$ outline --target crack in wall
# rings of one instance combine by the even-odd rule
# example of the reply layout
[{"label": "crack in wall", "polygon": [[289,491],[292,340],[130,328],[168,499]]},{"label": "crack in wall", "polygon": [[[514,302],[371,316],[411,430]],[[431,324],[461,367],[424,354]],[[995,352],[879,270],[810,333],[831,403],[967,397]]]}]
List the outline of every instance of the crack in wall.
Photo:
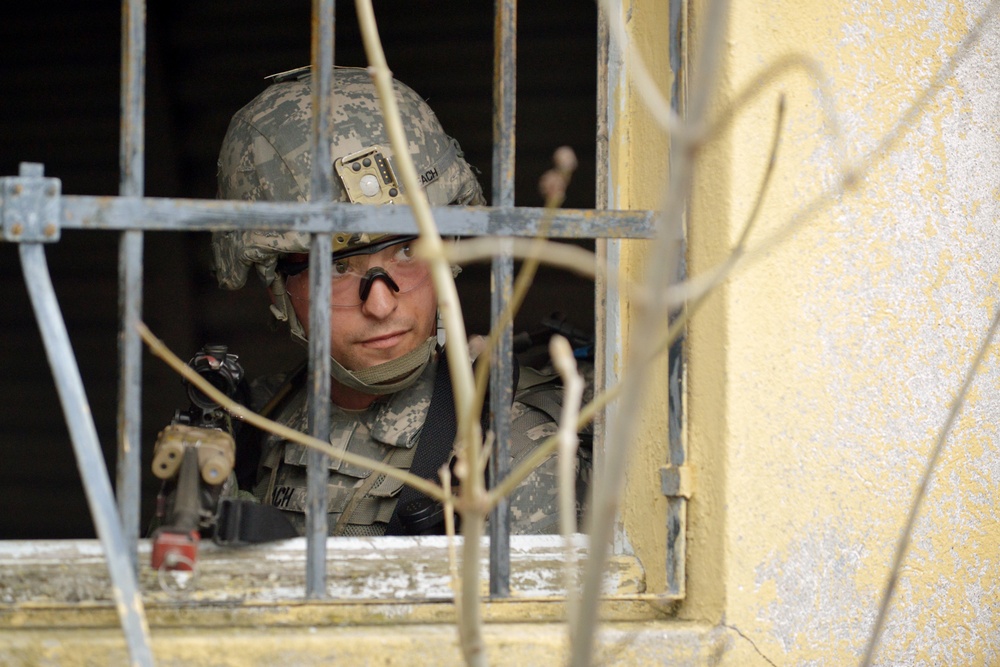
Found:
[{"label": "crack in wall", "polygon": [[734,631],[742,638],[749,642],[758,655],[760,655],[767,663],[773,667],[777,667],[776,663],[763,653],[752,639],[741,631],[739,628],[733,625],[723,623],[722,626]]}]

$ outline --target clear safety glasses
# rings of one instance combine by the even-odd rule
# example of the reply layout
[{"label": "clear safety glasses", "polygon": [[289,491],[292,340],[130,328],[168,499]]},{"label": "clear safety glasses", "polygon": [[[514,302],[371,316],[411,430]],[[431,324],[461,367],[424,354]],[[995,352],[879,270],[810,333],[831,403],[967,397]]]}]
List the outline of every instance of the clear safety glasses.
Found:
[{"label": "clear safety glasses", "polygon": [[[360,305],[367,299],[375,281],[381,279],[394,292],[402,294],[416,289],[428,280],[430,275],[428,265],[414,256],[413,245],[416,237],[396,237],[364,248],[334,253],[332,257],[331,307],[350,307]],[[308,255],[291,255],[279,261],[277,269],[287,276],[294,276],[308,269]]]}]

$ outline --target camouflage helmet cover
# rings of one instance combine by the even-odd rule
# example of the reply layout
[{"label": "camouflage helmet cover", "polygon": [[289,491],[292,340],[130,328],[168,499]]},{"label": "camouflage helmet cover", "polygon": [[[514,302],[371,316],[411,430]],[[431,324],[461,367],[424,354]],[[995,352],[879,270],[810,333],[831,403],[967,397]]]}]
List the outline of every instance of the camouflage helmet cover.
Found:
[{"label": "camouflage helmet cover", "polygon": [[[274,77],[272,84],[233,116],[222,145],[218,161],[218,198],[250,201],[308,201],[311,169],[311,75],[307,67]],[[409,148],[431,206],[462,204],[480,205],[485,203],[480,185],[455,140],[445,133],[433,111],[412,89],[395,80],[395,92],[409,142]],[[365,69],[339,68],[334,70],[331,153],[333,160],[376,146],[392,163],[393,156],[374,85]],[[217,279],[223,288],[236,289],[244,286],[250,267],[254,265],[266,285],[274,282],[276,261],[283,254],[310,252],[309,234],[297,232],[230,231],[213,233],[213,250]],[[382,239],[383,234],[337,233],[333,239],[334,250],[361,248]],[[339,178],[334,175],[334,198],[342,202],[350,200]]]}]

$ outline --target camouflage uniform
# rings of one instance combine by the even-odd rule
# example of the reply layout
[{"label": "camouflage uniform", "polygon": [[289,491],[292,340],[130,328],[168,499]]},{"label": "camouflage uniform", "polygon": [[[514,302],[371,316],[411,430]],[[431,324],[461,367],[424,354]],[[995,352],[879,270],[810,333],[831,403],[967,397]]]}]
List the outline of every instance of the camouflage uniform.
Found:
[{"label": "camouflage uniform", "polygon": [[[234,115],[218,157],[219,198],[251,201],[308,201],[311,176],[311,74],[305,68],[278,75],[267,89]],[[349,412],[334,405],[331,410],[331,445],[407,470],[411,465],[432,396],[436,363],[433,359],[427,366],[414,368],[403,388],[382,394],[367,411]],[[359,203],[407,203],[406,194],[393,179],[391,163],[395,161],[370,75],[362,69],[338,68],[334,71],[331,150],[335,171],[362,153],[384,157],[387,167],[378,199],[350,185],[349,174],[334,178],[334,200]],[[455,140],[445,134],[432,110],[413,90],[394,81],[397,102],[406,127],[410,150],[430,205],[485,205],[480,185]],[[252,267],[274,296],[273,314],[289,323],[293,337],[304,340],[304,332],[293,311],[277,261],[284,255],[310,252],[310,235],[293,231],[269,232],[238,230],[212,234],[216,276],[222,288],[242,288]],[[363,535],[383,534],[401,488],[401,483],[339,461],[331,461],[328,500],[330,534]],[[281,508],[301,532],[304,528],[304,508],[306,504],[306,449],[272,436],[262,442],[260,473],[253,491],[257,499]],[[554,456],[520,485],[511,498],[513,531],[519,533],[558,532],[556,462]],[[515,401],[513,408],[511,455],[514,465],[533,451],[535,445],[557,431],[552,412]],[[306,391],[302,388],[286,399],[273,418],[302,432],[307,429]],[[385,234],[335,233],[332,240],[333,251],[363,249],[385,238]],[[257,383],[256,409],[266,403],[274,378]],[[579,467],[581,481],[589,478],[589,456],[583,455]],[[344,383],[335,364],[333,376]]]},{"label": "camouflage uniform", "polygon": [[[433,392],[436,364],[432,362],[413,386],[381,399],[365,411],[346,411],[331,405],[331,444],[340,451],[349,451],[406,470],[411,465]],[[328,485],[329,535],[382,535],[394,510],[401,483],[367,469],[331,460]],[[281,508],[301,533],[305,530],[307,448],[271,435],[264,440],[259,478],[253,492],[258,501]],[[553,456],[532,473],[510,496],[511,529],[514,534],[546,534],[558,532],[557,459]],[[511,412],[512,438],[509,448],[512,468],[529,455],[537,445],[557,432],[556,422],[544,411],[515,399]],[[274,420],[307,433],[307,391],[303,388],[289,398]],[[585,441],[579,452],[576,465],[577,514],[580,518],[592,467],[590,449]],[[558,385],[548,383],[518,391],[533,403],[541,395],[556,409],[560,397]],[[262,386],[279,384],[283,378],[277,377],[258,384],[254,403],[267,401],[271,390]],[[342,520],[343,513],[349,506],[350,514]]]}]

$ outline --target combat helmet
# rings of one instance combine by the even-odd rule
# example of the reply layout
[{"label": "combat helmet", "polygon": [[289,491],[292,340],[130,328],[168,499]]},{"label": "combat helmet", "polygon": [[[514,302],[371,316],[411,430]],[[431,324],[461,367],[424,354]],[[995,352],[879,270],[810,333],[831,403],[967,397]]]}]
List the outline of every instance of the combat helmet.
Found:
[{"label": "combat helmet", "polygon": [[[250,201],[308,201],[310,187],[312,114],[311,71],[306,67],[272,76],[268,87],[233,116],[222,144],[218,160],[218,198]],[[406,193],[395,178],[394,157],[374,86],[368,71],[358,68],[335,68],[333,83],[331,153],[334,164],[334,197],[336,201],[378,204],[406,203]],[[393,82],[412,157],[431,206],[486,204],[480,184],[455,140],[446,134],[433,111],[419,95],[403,83]],[[273,315],[289,324],[293,338],[305,341],[304,331],[291,306],[278,261],[285,255],[310,252],[310,239],[307,233],[233,230],[213,233],[212,243],[216,278],[223,289],[241,289],[252,266],[274,296]],[[332,244],[334,253],[361,249],[387,239],[387,234],[363,233],[333,233]]]},{"label": "combat helmet", "polygon": [[[223,141],[218,161],[218,198],[251,201],[307,201],[310,188],[311,160],[311,73],[308,67],[272,76],[272,84],[234,115]],[[367,71],[359,68],[338,68],[334,69],[331,154],[335,163],[334,196],[337,201],[364,203],[405,203],[405,194],[395,181],[392,164],[395,160],[381,114],[376,89]],[[433,111],[417,93],[399,81],[394,81],[396,97],[409,141],[410,152],[431,206],[455,204],[481,205],[486,203],[480,185],[456,141],[445,133]],[[214,233],[213,240],[216,276],[221,286],[230,290],[242,287],[252,266],[266,285],[273,284],[278,257],[287,254],[309,252],[309,234],[293,232],[236,231]],[[381,187],[374,194],[362,179],[350,180],[352,167],[357,168],[366,158],[374,162],[372,168],[391,178],[393,187]],[[383,234],[333,234],[333,251],[361,248],[383,239]]]}]

